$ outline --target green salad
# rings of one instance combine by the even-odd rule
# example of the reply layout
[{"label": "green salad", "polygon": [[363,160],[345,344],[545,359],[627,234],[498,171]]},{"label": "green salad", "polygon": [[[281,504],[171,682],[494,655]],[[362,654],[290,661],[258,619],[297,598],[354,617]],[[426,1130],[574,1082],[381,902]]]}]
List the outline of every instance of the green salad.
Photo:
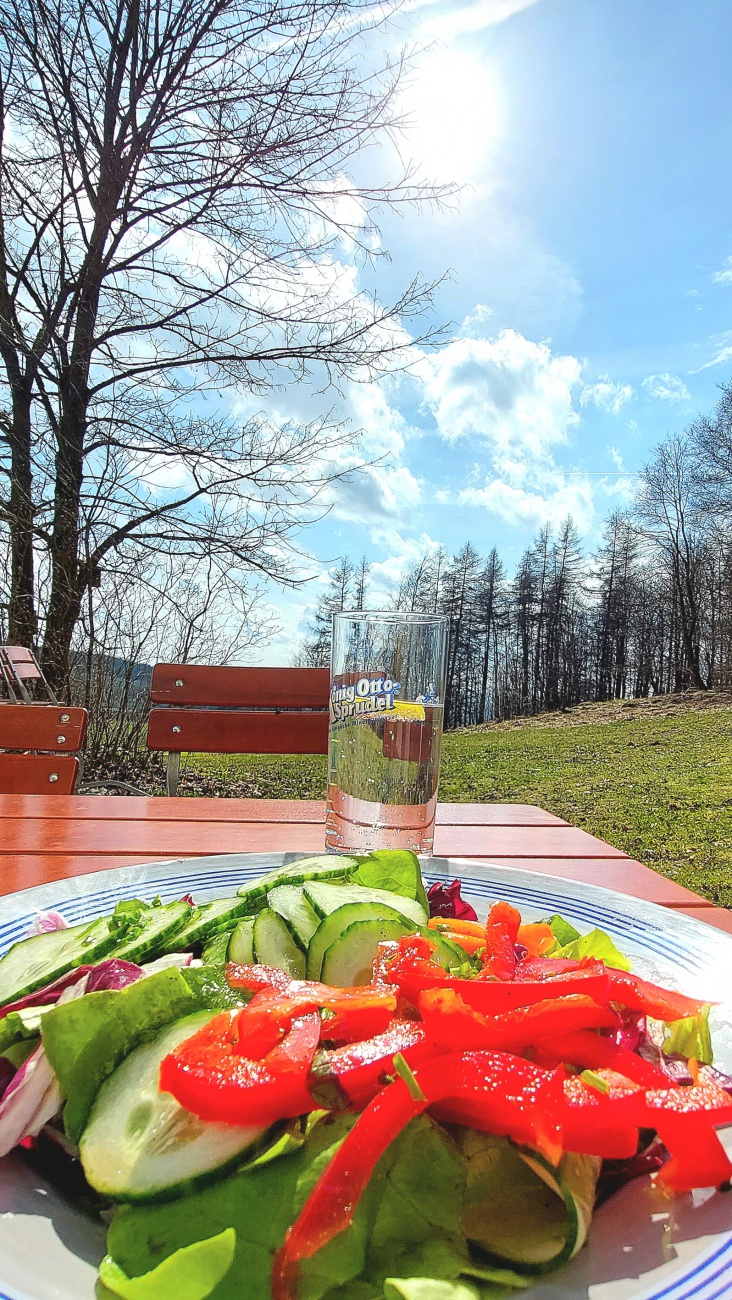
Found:
[{"label": "green salad", "polygon": [[57,913],[39,919],[34,935],[14,945],[0,960],[0,1155],[22,1142],[43,1168],[50,1152],[82,1164],[89,1211],[108,1221],[107,1254],[100,1267],[97,1295],[135,1300],[481,1300],[516,1293],[573,1258],[586,1242],[596,1201],[631,1177],[653,1174],[672,1192],[727,1183],[732,1169],[715,1129],[732,1121],[732,1082],[713,1068],[708,1005],[640,979],[609,936],[598,930],[582,935],[561,916],[526,924],[511,905],[497,900],[482,924],[453,887],[433,886],[428,899],[415,855],[394,851],[353,858],[304,859],[242,886],[238,896],[204,903],[122,900],[111,916],[70,928]]}]

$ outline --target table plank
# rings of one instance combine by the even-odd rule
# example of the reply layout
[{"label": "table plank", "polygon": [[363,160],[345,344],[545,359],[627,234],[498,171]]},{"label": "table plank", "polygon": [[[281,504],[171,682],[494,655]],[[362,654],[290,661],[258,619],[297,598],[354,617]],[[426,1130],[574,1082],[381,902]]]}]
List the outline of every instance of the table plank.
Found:
[{"label": "table plank", "polygon": [[614,890],[663,906],[684,909],[691,906],[702,910],[706,908],[713,909],[712,903],[675,882],[632,859],[574,858],[538,858],[516,859],[491,855],[489,862],[500,866],[520,868],[544,875],[556,876]]},{"label": "table plank", "polygon": [[[0,795],[0,818],[31,820],[83,820],[205,822],[302,823],[323,824],[325,817],[325,802],[321,800],[296,800],[144,797],[111,795],[107,796],[62,796],[46,795],[24,796]],[[567,826],[564,820],[536,806],[520,804],[437,804],[437,825]]]},{"label": "table plank", "polygon": [[[116,821],[92,818],[47,820],[17,818],[4,821],[0,851],[4,854],[27,853],[98,854],[102,853],[193,854],[324,849],[323,823],[259,823],[160,821]],[[628,855],[579,829],[568,826],[531,827],[458,825],[436,827],[435,853],[457,856],[551,857],[566,858],[581,857],[624,858]]]},{"label": "table plank", "polygon": [[683,913],[697,920],[707,923],[732,934],[732,911],[727,909],[709,908],[694,906],[682,908]]}]

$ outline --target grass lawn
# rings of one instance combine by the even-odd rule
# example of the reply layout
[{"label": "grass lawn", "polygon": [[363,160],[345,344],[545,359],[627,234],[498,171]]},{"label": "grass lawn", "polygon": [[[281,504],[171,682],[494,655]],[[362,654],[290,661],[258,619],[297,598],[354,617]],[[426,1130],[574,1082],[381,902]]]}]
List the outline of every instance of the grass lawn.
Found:
[{"label": "grass lawn", "polygon": [[[450,802],[516,802],[537,804],[600,837],[721,906],[732,907],[732,708],[657,715],[650,711],[618,720],[573,722],[570,715],[560,726],[545,726],[541,720],[445,736],[439,797]],[[211,780],[226,782],[226,793],[283,798],[323,798],[325,789],[325,758],[305,757],[196,756],[186,760],[186,786],[203,794]]]}]

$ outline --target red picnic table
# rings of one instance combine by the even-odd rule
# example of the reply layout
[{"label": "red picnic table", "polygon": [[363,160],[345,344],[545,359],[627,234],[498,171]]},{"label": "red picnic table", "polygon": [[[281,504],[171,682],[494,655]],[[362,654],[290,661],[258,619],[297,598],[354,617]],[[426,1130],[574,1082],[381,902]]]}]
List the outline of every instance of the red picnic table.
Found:
[{"label": "red picnic table", "polygon": [[[237,852],[324,852],[325,803],[320,801],[103,796],[1,795],[0,800],[0,894],[100,870],[165,859]],[[558,876],[617,890],[678,911],[732,933],[732,914],[628,857],[625,853],[539,807],[516,804],[438,804],[434,854],[466,858]]]}]

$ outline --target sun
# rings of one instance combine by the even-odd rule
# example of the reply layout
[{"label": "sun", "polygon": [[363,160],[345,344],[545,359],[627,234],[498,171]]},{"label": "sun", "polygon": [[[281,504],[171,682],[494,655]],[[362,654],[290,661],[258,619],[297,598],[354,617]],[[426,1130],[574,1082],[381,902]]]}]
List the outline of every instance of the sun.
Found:
[{"label": "sun", "polygon": [[438,182],[478,182],[485,174],[490,154],[499,134],[501,123],[501,97],[493,67],[475,57],[448,48],[425,55],[403,97],[405,125],[403,134],[404,152],[426,178]]}]

